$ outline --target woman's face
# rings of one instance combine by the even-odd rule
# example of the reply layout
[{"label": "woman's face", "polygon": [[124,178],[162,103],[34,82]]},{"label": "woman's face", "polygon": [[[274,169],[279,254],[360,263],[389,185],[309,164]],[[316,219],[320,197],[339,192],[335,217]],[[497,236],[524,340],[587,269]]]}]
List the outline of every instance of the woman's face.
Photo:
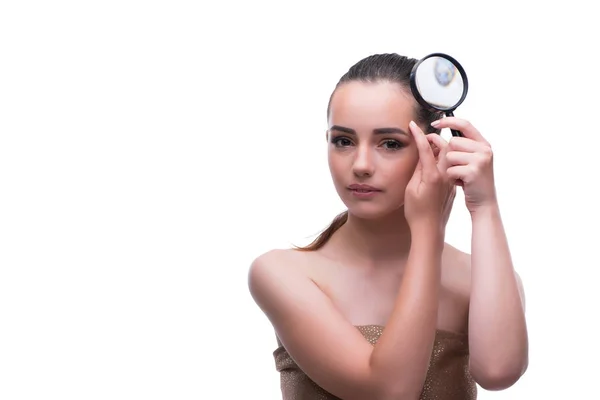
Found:
[{"label": "woman's face", "polygon": [[355,81],[342,84],[336,90],[331,100],[327,134],[328,144],[328,162],[336,190],[351,214],[368,219],[379,218],[403,207],[405,189],[414,172],[418,159],[418,152],[409,130],[409,122],[415,119],[416,102],[410,94],[398,84],[386,82],[368,83]]}]

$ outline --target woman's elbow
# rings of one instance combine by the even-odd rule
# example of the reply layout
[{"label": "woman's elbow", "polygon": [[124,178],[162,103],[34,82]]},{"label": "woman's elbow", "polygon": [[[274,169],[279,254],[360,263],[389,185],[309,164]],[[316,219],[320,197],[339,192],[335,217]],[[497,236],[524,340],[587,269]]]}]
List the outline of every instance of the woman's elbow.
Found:
[{"label": "woman's elbow", "polygon": [[508,388],[514,385],[521,377],[525,372],[527,368],[527,361],[522,362],[524,363],[504,367],[500,366],[493,366],[471,370],[471,374],[473,378],[483,389],[491,391],[500,391]]}]

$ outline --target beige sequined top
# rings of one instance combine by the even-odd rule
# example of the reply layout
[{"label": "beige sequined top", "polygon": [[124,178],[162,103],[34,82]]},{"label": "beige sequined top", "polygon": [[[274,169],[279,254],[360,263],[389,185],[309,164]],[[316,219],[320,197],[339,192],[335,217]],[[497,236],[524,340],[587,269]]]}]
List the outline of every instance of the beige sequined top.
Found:
[{"label": "beige sequined top", "polygon": [[[420,400],[474,400],[477,396],[476,385],[469,372],[468,363],[469,357],[467,336],[455,333],[438,330],[436,336],[429,367]],[[278,340],[279,347],[273,353],[275,360],[276,368],[280,373],[282,400],[339,400],[339,398],[325,391],[303,373]],[[383,331],[384,327],[376,325],[356,326],[363,335],[374,346]]]}]

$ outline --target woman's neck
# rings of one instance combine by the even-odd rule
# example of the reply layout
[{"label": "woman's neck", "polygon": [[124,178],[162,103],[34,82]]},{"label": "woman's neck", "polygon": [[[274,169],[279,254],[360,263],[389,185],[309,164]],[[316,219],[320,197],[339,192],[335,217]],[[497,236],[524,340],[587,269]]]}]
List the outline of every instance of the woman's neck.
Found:
[{"label": "woman's neck", "polygon": [[330,238],[331,251],[344,251],[346,257],[374,265],[385,265],[391,263],[395,264],[399,260],[405,260],[408,256],[411,240],[410,229],[404,215],[404,209],[401,208],[395,212],[377,220],[359,218],[349,213],[347,222]]}]

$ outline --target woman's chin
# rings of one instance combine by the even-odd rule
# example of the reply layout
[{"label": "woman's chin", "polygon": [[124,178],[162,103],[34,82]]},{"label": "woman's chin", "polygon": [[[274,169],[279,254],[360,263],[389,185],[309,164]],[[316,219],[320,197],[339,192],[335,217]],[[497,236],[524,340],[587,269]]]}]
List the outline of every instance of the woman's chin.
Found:
[{"label": "woman's chin", "polygon": [[391,207],[389,206],[385,207],[380,204],[366,203],[361,204],[346,204],[349,213],[355,217],[361,219],[370,220],[374,220],[384,218],[398,212],[403,212],[402,208],[401,206]]}]

